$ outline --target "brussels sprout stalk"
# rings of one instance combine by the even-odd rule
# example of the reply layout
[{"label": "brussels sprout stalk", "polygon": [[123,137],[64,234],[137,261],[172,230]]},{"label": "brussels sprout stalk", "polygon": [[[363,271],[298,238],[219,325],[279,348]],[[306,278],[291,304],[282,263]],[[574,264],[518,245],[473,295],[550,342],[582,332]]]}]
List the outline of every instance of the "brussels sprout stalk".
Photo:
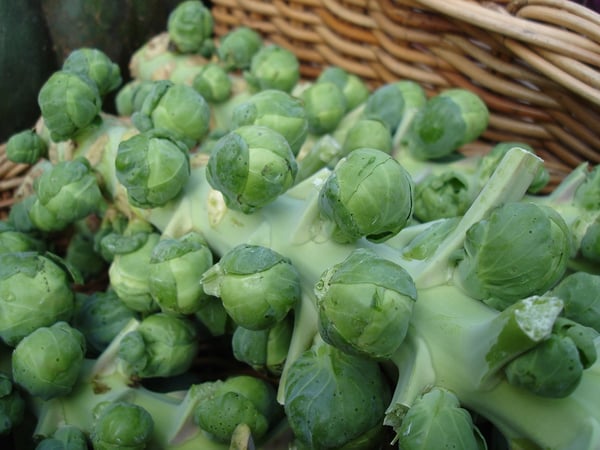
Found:
[{"label": "brussels sprout stalk", "polygon": [[[410,363],[412,353],[407,346],[415,344],[414,366],[430,376],[425,377],[441,387],[448,383],[450,389],[460,387],[459,400],[494,421],[512,439],[519,439],[543,447],[554,446],[557,442],[565,444],[560,448],[587,448],[576,444],[586,441],[590,449],[597,445],[600,434],[593,434],[600,426],[598,413],[586,394],[597,382],[598,365],[594,365],[584,372],[578,389],[571,395],[553,402],[517,389],[502,381],[494,385],[486,381],[498,381],[495,376],[505,360],[501,358],[494,364],[488,363],[482,355],[487,355],[496,335],[506,330],[508,342],[517,337],[525,343],[505,355],[508,359],[527,349],[536,339],[522,339],[523,334],[517,326],[513,332],[502,326],[502,314],[463,294],[451,282],[454,253],[461,248],[467,231],[473,224],[487,217],[491,210],[505,203],[522,199],[541,165],[541,160],[529,152],[517,149],[509,151],[467,212],[428,257],[420,260],[405,258],[396,243],[409,239],[405,235],[415,236],[415,230],[409,225],[388,243],[373,243],[363,239],[351,244],[336,243],[331,239],[330,226],[319,213],[318,192],[332,171],[323,169],[293,187],[262,208],[250,214],[228,208],[220,192],[212,189],[206,178],[206,166],[193,163],[191,173],[180,198],[164,206],[147,209],[129,207],[128,211],[175,238],[192,230],[200,231],[216,255],[221,255],[241,244],[262,245],[288,257],[300,275],[303,298],[295,311],[295,330],[281,378],[279,401],[285,403],[284,387],[294,361],[310,346],[317,335],[317,314],[313,289],[323,272],[346,258],[356,248],[366,248],[404,268],[414,280],[418,295],[405,344],[399,350]],[[447,301],[457,312],[481,309],[480,313],[473,312],[473,320],[481,324],[480,332],[490,331],[480,351],[475,352],[463,341],[438,359],[434,341],[448,338],[439,326],[447,319],[446,309],[427,298],[427,293],[436,290],[439,295],[439,302]],[[544,436],[531,421],[533,417],[548,417],[547,423],[563,423],[567,431],[560,433],[558,428]],[[464,374],[470,367],[473,371],[462,385],[453,380],[452,370]],[[113,168],[107,164],[101,174],[108,179],[114,179]],[[454,330],[459,341],[466,323],[458,321]],[[417,393],[422,387],[409,382],[405,392]],[[521,406],[518,416],[512,403],[504,398],[513,399]],[[433,358],[432,373],[427,370],[428,353]],[[496,324],[496,333],[489,329],[492,322]],[[421,336],[431,334],[430,343]],[[450,372],[449,380],[442,376]],[[477,381],[467,386],[467,380]],[[399,382],[406,381],[403,373]]]}]

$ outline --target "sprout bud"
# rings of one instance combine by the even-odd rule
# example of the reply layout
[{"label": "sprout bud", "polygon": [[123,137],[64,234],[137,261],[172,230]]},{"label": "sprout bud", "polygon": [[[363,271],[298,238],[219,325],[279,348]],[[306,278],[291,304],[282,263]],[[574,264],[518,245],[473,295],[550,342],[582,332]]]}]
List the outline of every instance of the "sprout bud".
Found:
[{"label": "sprout bud", "polygon": [[274,388],[264,380],[249,375],[237,375],[223,381],[207,382],[197,386],[199,402],[194,411],[194,422],[214,439],[220,442],[229,443],[236,427],[241,424],[247,425],[251,429],[253,440],[260,440],[266,433],[277,415],[279,408],[276,399]]},{"label": "sprout bud", "polygon": [[80,48],[71,52],[63,64],[62,69],[66,71],[70,71],[89,78],[97,85],[99,93],[101,97],[110,92],[118,88],[122,82],[122,79],[119,65],[113,62],[105,53],[98,49],[90,48]]},{"label": "sprout bud", "polygon": [[424,90],[419,83],[408,80],[403,80],[385,84],[379,87],[369,95],[366,101],[363,116],[368,119],[376,119],[381,121],[386,124],[392,134],[394,134],[407,113],[422,108],[425,104],[427,100]]},{"label": "sprout bud", "polygon": [[100,403],[94,410],[94,419],[90,436],[94,450],[112,450],[123,448],[130,450],[141,450],[146,449],[151,439],[154,429],[154,422],[152,416],[141,406],[123,401]]},{"label": "sprout bud", "polygon": [[185,53],[204,53],[210,46],[210,42],[213,31],[214,21],[210,10],[200,0],[188,0],[178,4],[168,17],[167,28],[170,40],[178,52]]},{"label": "sprout bud", "polygon": [[17,230],[16,228],[4,221],[0,221],[0,253],[24,252],[29,251],[44,251],[48,245],[40,239],[29,233]]},{"label": "sprout bud", "polygon": [[15,348],[12,355],[12,371],[15,382],[24,388],[30,395],[47,400],[53,398],[67,395],[71,392],[80,374],[85,354],[85,338],[80,332],[65,322],[59,321],[49,327],[40,327],[22,339]]},{"label": "sprout bud", "polygon": [[470,188],[468,180],[459,172],[451,171],[447,171],[440,174],[430,174],[424,178],[415,185],[415,195],[414,214],[415,218],[422,222],[428,222],[444,218],[448,218],[462,216],[470,206],[474,197]]},{"label": "sprout bud", "polygon": [[22,423],[25,413],[25,401],[19,390],[16,387],[11,379],[7,374],[0,372],[0,436],[8,434],[13,428]]},{"label": "sprout bud", "polygon": [[272,327],[261,330],[250,330],[238,325],[234,330],[231,342],[234,356],[237,360],[246,363],[255,370],[269,373],[277,376],[281,375],[284,363],[287,357],[293,329],[293,322],[289,316],[278,322]]},{"label": "sprout bud", "polygon": [[558,318],[554,325],[552,335],[532,349],[519,356],[506,365],[505,370],[507,381],[511,384],[525,389],[537,395],[553,398],[561,398],[570,395],[580,383],[584,369],[588,368],[593,365],[597,358],[595,341],[599,335],[595,330],[581,325],[568,319]]},{"label": "sprout bud", "polygon": [[215,63],[206,63],[192,81],[192,87],[207,101],[211,103],[220,103],[225,101],[231,96],[232,90],[232,82],[227,73],[222,67]]},{"label": "sprout bud", "polygon": [[445,389],[435,387],[416,400],[402,419],[400,427],[396,430],[399,448],[406,450],[422,450],[425,441],[428,448],[454,448],[464,450],[478,450],[486,448],[484,438],[474,424],[469,411],[461,407],[455,394]]},{"label": "sprout bud", "polygon": [[155,87],[154,81],[138,79],[134,79],[125,84],[117,93],[115,100],[115,107],[118,115],[128,117],[141,110],[145,99]]},{"label": "sprout bud", "polygon": [[86,339],[86,346],[89,352],[98,354],[105,350],[123,327],[133,319],[137,318],[137,313],[127,307],[123,301],[119,298],[113,290],[97,291],[80,298],[79,306],[77,309],[73,318],[73,325],[82,332]]},{"label": "sprout bud", "polygon": [[192,147],[206,136],[209,127],[210,115],[210,108],[204,97],[192,87],[187,85],[174,83],[168,80],[154,81],[154,88],[146,96],[140,110],[132,114],[132,121],[141,132],[153,129],[165,130],[186,143],[188,147]]},{"label": "sprout bud", "polygon": [[319,206],[323,215],[334,223],[333,239],[339,242],[353,242],[363,237],[374,242],[383,242],[398,233],[411,219],[413,211],[413,182],[407,171],[391,156],[380,150],[369,148],[361,148],[353,151],[344,159],[340,161],[322,187],[319,196]]},{"label": "sprout bud", "polygon": [[262,46],[252,57],[250,68],[243,74],[250,86],[256,90],[275,89],[290,93],[300,79],[300,65],[298,59],[294,53],[282,47],[275,45]]},{"label": "sprout bud", "polygon": [[240,127],[228,133],[217,141],[214,146],[207,165],[207,179],[211,186],[222,193],[228,207],[246,213],[250,213],[270,203],[293,185],[297,171],[297,164],[289,143],[283,135],[267,127],[259,125],[249,125]]},{"label": "sprout bud", "polygon": [[323,81],[315,83],[310,86],[303,92],[301,97],[304,102],[310,132],[317,135],[321,135],[331,132],[337,128],[345,114],[347,110],[346,98],[338,85],[333,82]]},{"label": "sprout bud", "polygon": [[375,119],[360,119],[349,129],[342,143],[342,154],[347,155],[352,151],[361,148],[372,148],[380,150],[391,155],[392,149],[392,137],[389,129],[382,121]]},{"label": "sprout bud", "polygon": [[150,293],[149,280],[149,269],[151,254],[160,237],[159,233],[148,231],[131,236],[127,235],[118,241],[125,243],[129,240],[135,244],[132,248],[128,248],[115,255],[108,271],[110,286],[130,310],[144,313],[156,312],[159,308]]},{"label": "sprout bud", "polygon": [[558,282],[564,274],[573,251],[572,235],[562,217],[552,208],[525,202],[511,202],[497,208],[485,219],[475,224],[467,231],[462,259],[458,263],[455,279],[468,294],[501,311],[515,301],[534,295],[544,293]]},{"label": "sprout bud", "polygon": [[135,206],[143,208],[150,208],[164,205],[178,196],[187,182],[190,174],[190,167],[188,147],[182,142],[172,137],[169,133],[158,130],[151,130],[136,135],[120,142],[118,148],[115,163],[117,179],[126,188],[129,201]]},{"label": "sprout bud", "polygon": [[284,410],[290,426],[299,442],[307,448],[336,449],[346,448],[360,450],[379,448],[383,433],[383,420],[390,396],[388,386],[378,363],[370,359],[349,354],[327,344],[320,342],[304,353],[290,365],[285,386],[285,397]]},{"label": "sprout bud", "polygon": [[29,216],[34,226],[43,231],[55,231],[60,230],[100,209],[103,198],[96,176],[88,161],[81,157],[73,160],[60,161],[44,172],[34,181],[35,200],[29,212]]},{"label": "sprout bud", "polygon": [[417,113],[403,142],[404,146],[416,157],[420,159],[435,159],[447,156],[466,144],[478,138],[488,126],[489,112],[486,105],[478,95],[468,90],[460,88],[447,90],[429,99],[422,109]]},{"label": "sprout bud", "polygon": [[149,269],[149,285],[150,293],[162,311],[180,314],[191,314],[197,311],[208,300],[208,296],[204,292],[201,285],[198,281],[204,272],[210,268],[213,264],[212,252],[208,247],[203,237],[199,233],[191,232],[179,238],[164,238],[159,241],[152,251]]},{"label": "sprout bud", "polygon": [[225,253],[217,263],[202,275],[201,282],[206,293],[221,298],[224,307],[235,323],[243,327],[253,330],[259,330],[271,327],[276,323],[282,320],[300,299],[300,281],[298,273],[289,260],[276,252],[266,247],[255,245],[242,244]]},{"label": "sprout bud", "polygon": [[356,249],[345,260],[325,271],[315,287],[319,317],[319,330],[324,341],[345,351],[380,359],[391,357],[404,341],[412,315],[412,309],[417,297],[416,288],[410,275],[400,266],[365,249]]},{"label": "sprout bud", "polygon": [[101,111],[102,101],[97,85],[88,77],[74,72],[61,70],[53,73],[40,89],[38,96],[38,102],[43,120],[49,131],[51,139],[55,141],[66,141],[91,124]]},{"label": "sprout bud", "polygon": [[283,91],[268,89],[254,94],[247,100],[236,106],[233,110],[231,117],[231,128],[235,129],[246,125],[259,125],[268,127],[284,136],[288,142],[294,155],[297,155],[308,134],[308,122],[304,105],[301,100]]},{"label": "sprout bud", "polygon": [[600,275],[586,272],[574,272],[564,277],[552,290],[552,295],[560,298],[564,302],[563,316],[585,326],[590,327],[600,332]]},{"label": "sprout bud", "polygon": [[12,135],[7,141],[5,149],[7,158],[15,163],[34,164],[41,158],[46,156],[48,151],[46,142],[33,130],[25,130]]},{"label": "sprout bud", "polygon": [[190,368],[196,355],[198,346],[196,331],[192,323],[186,318],[163,313],[158,313],[150,315],[143,319],[138,328],[125,335],[121,341],[118,352],[119,357],[128,362],[135,376],[142,378],[155,377],[168,377],[182,374]]},{"label": "sprout bud", "polygon": [[343,93],[346,100],[346,106],[347,110],[351,110],[366,101],[370,94],[370,90],[364,81],[358,76],[349,72],[339,67],[331,66],[324,69],[319,75],[316,81],[317,83],[324,82],[332,82],[338,86]]},{"label": "sprout bud", "polygon": [[237,26],[221,38],[220,44],[217,50],[217,55],[226,71],[249,69],[252,58],[257,51],[261,48],[263,44],[261,35],[252,29],[244,26]]},{"label": "sprout bud", "polygon": [[69,273],[58,258],[50,254],[40,254],[36,252],[22,252],[0,254],[0,338],[10,346],[15,346],[19,341],[39,327],[49,326],[58,321],[65,321],[71,319],[74,307],[74,294],[70,286],[72,279]]}]

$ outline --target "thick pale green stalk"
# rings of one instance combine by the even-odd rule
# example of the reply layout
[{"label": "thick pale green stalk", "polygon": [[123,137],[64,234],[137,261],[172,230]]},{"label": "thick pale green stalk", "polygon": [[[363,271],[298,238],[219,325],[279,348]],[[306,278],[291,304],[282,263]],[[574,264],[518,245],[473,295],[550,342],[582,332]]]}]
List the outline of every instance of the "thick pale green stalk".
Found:
[{"label": "thick pale green stalk", "polygon": [[514,443],[528,444],[527,448],[579,449],[586,450],[598,449],[600,444],[600,419],[597,405],[600,398],[600,391],[595,387],[600,380],[600,363],[585,371],[580,386],[570,396],[560,399],[541,398],[508,384],[501,374],[503,362],[533,347],[551,332],[553,322],[561,307],[561,301],[551,297],[532,300],[525,304],[500,313],[473,299],[451,286],[440,286],[421,290],[414,308],[412,324],[405,343],[393,359],[399,370],[399,380],[385,422],[390,425],[397,423],[416,398],[432,386],[445,388],[457,395],[463,406],[472,409],[492,422]]}]

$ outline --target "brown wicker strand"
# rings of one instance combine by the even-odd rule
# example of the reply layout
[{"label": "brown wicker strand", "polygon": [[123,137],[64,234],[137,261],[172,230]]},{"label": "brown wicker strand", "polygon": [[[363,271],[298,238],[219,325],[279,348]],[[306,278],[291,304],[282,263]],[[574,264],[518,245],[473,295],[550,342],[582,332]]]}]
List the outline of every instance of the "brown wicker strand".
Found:
[{"label": "brown wicker strand", "polygon": [[549,6],[566,11],[599,26],[600,26],[600,15],[599,15],[589,8],[581,4],[571,0],[515,0],[509,2],[506,7],[507,11],[513,14],[518,14],[519,9],[529,5],[538,5]]},{"label": "brown wicker strand", "polygon": [[579,16],[570,13],[566,11],[544,6],[530,5],[522,8],[517,11],[516,16],[519,17],[543,22],[563,27],[576,32],[587,36],[596,42],[600,42],[600,29],[598,25]]},{"label": "brown wicker strand", "polygon": [[468,58],[464,57],[457,53],[444,50],[440,48],[434,48],[432,50],[472,79],[476,79],[478,83],[499,94],[509,97],[516,96],[528,103],[541,106],[547,108],[555,108],[559,105],[554,99],[540,92],[534,91],[514,82],[495,76],[491,73],[478,65],[471,62]]},{"label": "brown wicker strand", "polygon": [[496,11],[481,5],[463,0],[454,0],[450,2],[443,0],[418,0],[419,3],[431,9],[442,12],[456,19],[471,23],[491,31],[535,46],[544,48],[567,55],[577,55],[579,59],[594,64],[599,64],[600,45],[578,34],[546,25],[537,23]]},{"label": "brown wicker strand", "polygon": [[512,39],[506,39],[504,44],[520,57],[528,61],[533,66],[537,68],[540,72],[545,73],[548,77],[565,86],[582,97],[600,106],[600,90],[593,88],[562,70],[539,55]]}]

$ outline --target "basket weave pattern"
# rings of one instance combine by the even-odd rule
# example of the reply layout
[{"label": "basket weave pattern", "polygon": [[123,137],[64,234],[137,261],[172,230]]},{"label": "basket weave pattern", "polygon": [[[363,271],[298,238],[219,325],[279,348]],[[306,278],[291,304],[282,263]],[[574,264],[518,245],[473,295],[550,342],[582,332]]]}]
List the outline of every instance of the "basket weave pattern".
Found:
[{"label": "basket weave pattern", "polygon": [[246,25],[260,32],[266,40],[294,51],[300,62],[304,78],[314,78],[327,65],[337,65],[366,79],[372,87],[398,79],[410,79],[420,82],[430,95],[451,87],[465,87],[478,93],[487,103],[491,111],[490,126],[480,141],[464,148],[464,152],[481,152],[497,141],[517,141],[529,143],[546,161],[552,173],[559,178],[584,160],[596,165],[600,159],[600,15],[578,4],[564,0],[533,0],[484,2],[463,0],[213,0],[213,12],[216,36],[222,36],[234,27]]}]

